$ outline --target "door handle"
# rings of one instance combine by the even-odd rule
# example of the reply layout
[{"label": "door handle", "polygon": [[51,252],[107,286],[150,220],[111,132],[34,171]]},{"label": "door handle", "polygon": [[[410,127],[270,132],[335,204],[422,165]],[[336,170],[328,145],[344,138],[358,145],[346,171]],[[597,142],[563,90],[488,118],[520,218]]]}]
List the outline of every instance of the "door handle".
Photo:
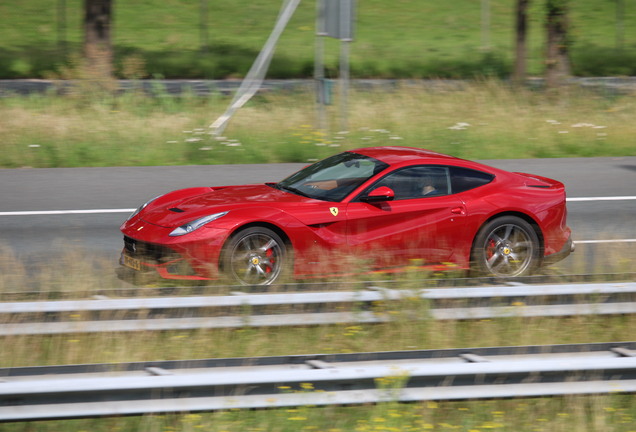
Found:
[{"label": "door handle", "polygon": [[451,209],[451,213],[454,214],[461,215],[465,215],[465,209],[462,207],[456,207]]}]

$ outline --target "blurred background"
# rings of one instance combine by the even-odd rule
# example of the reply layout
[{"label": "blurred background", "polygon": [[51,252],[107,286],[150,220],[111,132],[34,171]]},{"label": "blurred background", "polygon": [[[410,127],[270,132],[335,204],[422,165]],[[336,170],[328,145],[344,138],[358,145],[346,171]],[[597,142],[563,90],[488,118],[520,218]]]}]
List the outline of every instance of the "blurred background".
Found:
[{"label": "blurred background", "polygon": [[[550,64],[546,62],[549,31],[557,38],[551,42],[566,50],[571,63],[571,73],[576,76],[619,76],[636,75],[636,9],[625,0],[457,0],[450,2],[419,0],[386,1],[364,0],[356,5],[355,42],[351,51],[351,75],[355,78],[469,78],[477,76],[509,77],[514,71],[519,38],[523,38],[527,72],[531,76],[542,75]],[[19,2],[3,2],[0,6],[0,78],[39,78],[68,77],[69,70],[85,53],[85,43],[99,43],[113,49],[113,74],[121,78],[157,78],[226,79],[244,76],[272,29],[281,5],[280,0],[150,0],[119,3],[111,0],[27,0]],[[272,78],[312,77],[313,72],[316,1],[302,1],[282,37],[268,75]],[[327,49],[327,76],[337,76],[338,51]]]}]

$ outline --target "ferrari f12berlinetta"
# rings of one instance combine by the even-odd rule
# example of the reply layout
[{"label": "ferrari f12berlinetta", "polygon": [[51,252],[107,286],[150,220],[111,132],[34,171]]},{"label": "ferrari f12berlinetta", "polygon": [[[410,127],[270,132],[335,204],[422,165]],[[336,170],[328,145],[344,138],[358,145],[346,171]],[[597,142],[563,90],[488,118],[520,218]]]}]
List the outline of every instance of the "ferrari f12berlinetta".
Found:
[{"label": "ferrari f12berlinetta", "polygon": [[565,187],[558,181],[531,174],[508,172],[478,163],[421,149],[404,147],[371,147],[342,152],[306,167],[280,182],[237,186],[206,186],[177,190],[155,198],[141,206],[123,223],[124,247],[119,262],[134,274],[153,274],[165,279],[188,280],[208,280],[226,277],[237,284],[266,285],[288,278],[299,279],[382,270],[389,271],[415,265],[471,270],[475,273],[505,278],[529,275],[543,265],[565,258],[572,250],[571,230],[566,223]]}]

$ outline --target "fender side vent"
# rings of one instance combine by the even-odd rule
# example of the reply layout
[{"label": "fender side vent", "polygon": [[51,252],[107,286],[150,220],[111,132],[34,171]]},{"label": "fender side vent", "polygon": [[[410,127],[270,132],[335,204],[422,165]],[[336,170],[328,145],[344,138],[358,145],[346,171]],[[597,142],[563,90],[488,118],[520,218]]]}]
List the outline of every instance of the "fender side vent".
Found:
[{"label": "fender side vent", "polygon": [[179,208],[173,207],[174,208],[170,208],[167,210],[174,212],[181,213],[186,211],[184,210]]}]

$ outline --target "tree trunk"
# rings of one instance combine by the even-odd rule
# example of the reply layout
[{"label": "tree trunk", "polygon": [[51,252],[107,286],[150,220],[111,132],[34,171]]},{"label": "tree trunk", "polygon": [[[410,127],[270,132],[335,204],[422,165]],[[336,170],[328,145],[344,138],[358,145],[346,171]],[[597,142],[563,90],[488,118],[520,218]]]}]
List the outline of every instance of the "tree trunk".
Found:
[{"label": "tree trunk", "polygon": [[84,52],[90,76],[97,78],[111,78],[113,73],[113,52],[111,40],[112,4],[114,0],[84,0],[85,11],[84,30],[85,39],[84,42]]},{"label": "tree trunk", "polygon": [[560,86],[567,78],[570,74],[569,48],[568,33],[568,4],[569,0],[547,0],[546,4],[547,14],[547,42],[546,65],[546,87],[552,89]]},{"label": "tree trunk", "polygon": [[518,84],[523,84],[526,79],[526,64],[527,48],[526,44],[527,38],[527,26],[528,20],[527,11],[530,0],[517,0],[516,13],[515,46],[515,61],[512,79],[513,83]]}]

